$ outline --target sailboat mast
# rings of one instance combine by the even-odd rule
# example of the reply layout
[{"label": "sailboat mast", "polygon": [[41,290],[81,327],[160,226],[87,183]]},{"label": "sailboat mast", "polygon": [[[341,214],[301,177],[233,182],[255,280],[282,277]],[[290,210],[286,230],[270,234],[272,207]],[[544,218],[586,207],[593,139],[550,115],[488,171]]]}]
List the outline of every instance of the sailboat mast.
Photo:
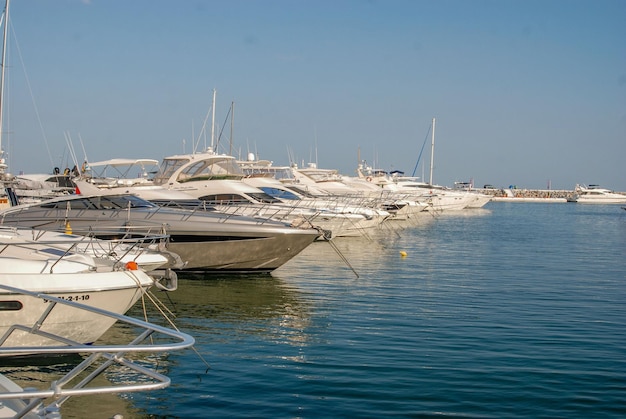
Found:
[{"label": "sailboat mast", "polygon": [[431,146],[430,167],[430,171],[429,184],[433,186],[433,177],[434,157],[434,151],[435,131],[435,118],[433,118],[432,121],[432,129]]},{"label": "sailboat mast", "polygon": [[235,103],[233,100],[231,103],[231,113],[230,140],[230,144],[229,155],[233,156],[232,155],[232,150],[234,138],[234,119]]},{"label": "sailboat mast", "polygon": [[215,151],[214,146],[215,148],[215,109],[216,93],[216,89],[213,89],[212,108],[212,115],[211,136],[211,148],[214,152]]},{"label": "sailboat mast", "polygon": [[9,5],[9,0],[6,0],[4,14],[4,16],[2,58],[0,73],[0,174],[4,174],[7,167],[4,157],[4,151],[2,147],[3,128],[4,100],[5,71],[6,63],[6,53],[7,47],[8,27]]}]

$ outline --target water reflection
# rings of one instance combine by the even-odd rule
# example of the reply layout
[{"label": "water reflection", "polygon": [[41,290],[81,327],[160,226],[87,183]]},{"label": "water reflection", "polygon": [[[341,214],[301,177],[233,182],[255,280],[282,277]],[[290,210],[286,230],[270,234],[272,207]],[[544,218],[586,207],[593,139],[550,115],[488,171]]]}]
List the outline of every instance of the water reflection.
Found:
[{"label": "water reflection", "polygon": [[[60,379],[81,361],[82,357],[75,355],[70,356],[64,356],[41,358],[34,358],[17,360],[3,359],[3,364],[0,368],[0,373],[7,377],[23,388],[48,389],[51,383]],[[138,411],[129,401],[122,398],[117,394],[96,394],[88,396],[70,397],[61,407],[62,418],[78,418],[95,417],[110,418],[120,413],[126,417],[134,417]],[[112,386],[108,376],[101,375],[93,381],[92,386],[105,387]]]},{"label": "water reflection", "polygon": [[[310,321],[309,307],[302,299],[297,289],[287,284],[280,279],[267,274],[233,275],[228,276],[211,274],[203,276],[180,273],[177,291],[157,295],[175,316],[174,321],[178,328],[192,335],[220,337],[225,328],[236,329],[238,334],[267,334],[270,339],[284,340],[285,342],[300,343],[305,339],[302,333]],[[136,304],[128,314],[132,316],[142,317],[143,306]],[[151,308],[150,316],[158,315]]]},{"label": "water reflection", "polygon": [[[240,276],[208,274],[204,276],[180,273],[178,290],[157,295],[175,315],[173,320],[178,328],[196,338],[196,351],[212,365],[208,371],[196,354],[172,354],[167,365],[173,375],[173,387],[150,395],[137,394],[133,396],[135,406],[141,406],[145,413],[173,406],[172,399],[179,408],[196,409],[199,399],[211,406],[234,403],[233,398],[243,398],[253,389],[264,388],[268,395],[286,391],[279,386],[285,375],[316,364],[319,349],[331,347],[343,339],[334,337],[334,322],[359,307],[367,313],[355,320],[348,319],[348,331],[362,319],[384,317],[388,308],[384,305],[371,306],[372,297],[383,295],[395,286],[390,279],[397,276],[414,277],[419,258],[410,243],[415,242],[437,223],[437,217],[428,214],[403,226],[400,222],[369,232],[365,237],[335,239],[335,248],[325,242],[314,243],[297,256],[271,274],[253,274]],[[138,303],[128,314],[143,318],[142,306]],[[358,279],[337,252],[341,253],[359,274]],[[403,259],[398,252],[402,249],[409,250],[409,257]],[[148,313],[150,321],[156,322],[152,308]],[[367,328],[365,334],[376,333]]]},{"label": "water reflection", "polygon": [[378,228],[369,230],[363,237],[350,237],[333,239],[332,243],[321,241],[315,242],[294,258],[278,269],[272,272],[273,276],[281,278],[290,283],[299,283],[304,278],[313,276],[317,279],[335,280],[348,279],[361,279],[374,278],[380,275],[381,271],[387,271],[390,262],[392,267],[400,257],[400,251],[407,249],[407,237],[412,237],[426,231],[437,223],[437,217],[426,213],[417,217],[404,221],[399,220],[386,222]]}]

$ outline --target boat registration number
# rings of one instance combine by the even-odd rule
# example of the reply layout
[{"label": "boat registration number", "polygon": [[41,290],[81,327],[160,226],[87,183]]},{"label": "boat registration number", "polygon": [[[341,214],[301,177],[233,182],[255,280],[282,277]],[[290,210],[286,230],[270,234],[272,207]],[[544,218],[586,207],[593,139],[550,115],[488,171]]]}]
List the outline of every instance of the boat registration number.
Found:
[{"label": "boat registration number", "polygon": [[[90,299],[90,295],[88,294],[84,294],[80,295],[76,295],[60,296],[55,296],[58,298],[63,300],[77,302],[82,301],[86,301]],[[44,300],[44,302],[49,302],[49,300]]]}]

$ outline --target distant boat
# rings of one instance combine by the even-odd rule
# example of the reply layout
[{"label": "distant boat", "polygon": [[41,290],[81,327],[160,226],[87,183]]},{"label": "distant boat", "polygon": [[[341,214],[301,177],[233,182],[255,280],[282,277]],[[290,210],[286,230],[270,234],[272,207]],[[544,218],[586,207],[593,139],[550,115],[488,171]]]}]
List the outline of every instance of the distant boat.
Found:
[{"label": "distant boat", "polygon": [[622,204],[626,203],[626,195],[609,190],[610,189],[603,188],[598,185],[589,185],[588,187],[584,185],[576,185],[573,195],[566,200],[570,202],[592,204]]},{"label": "distant boat", "polygon": [[425,203],[428,210],[437,212],[441,211],[462,210],[468,208],[481,208],[489,202],[489,197],[475,192],[458,188],[454,190],[433,183],[434,160],[435,126],[436,121],[434,117],[430,128],[431,136],[430,169],[430,178],[428,182],[423,182],[414,176],[404,176],[403,171],[395,171],[390,174],[380,170],[372,170],[368,167],[360,166],[357,172],[361,178],[365,178],[369,182],[377,184],[385,190],[390,190],[403,195],[407,199],[412,199],[420,203]]}]

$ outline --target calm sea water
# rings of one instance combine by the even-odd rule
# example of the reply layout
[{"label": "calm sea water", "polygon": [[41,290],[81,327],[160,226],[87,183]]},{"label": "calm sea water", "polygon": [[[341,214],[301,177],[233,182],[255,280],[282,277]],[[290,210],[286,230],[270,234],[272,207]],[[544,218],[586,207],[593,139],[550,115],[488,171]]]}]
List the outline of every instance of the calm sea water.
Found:
[{"label": "calm sea water", "polygon": [[[329,243],[316,243],[271,275],[181,279],[178,292],[160,296],[176,314],[176,326],[196,337],[196,351],[173,353],[160,361],[160,369],[171,377],[172,385],[165,390],[116,397],[117,409],[126,418],[184,418],[449,417],[501,418],[506,417],[626,417],[626,211],[615,205],[491,203],[481,210],[420,217],[408,228],[388,227],[366,239],[336,239],[335,244],[356,275]],[[100,411],[86,407],[90,402],[77,400],[65,417],[81,417],[83,408],[97,416]],[[131,314],[142,316],[138,305]]]}]

